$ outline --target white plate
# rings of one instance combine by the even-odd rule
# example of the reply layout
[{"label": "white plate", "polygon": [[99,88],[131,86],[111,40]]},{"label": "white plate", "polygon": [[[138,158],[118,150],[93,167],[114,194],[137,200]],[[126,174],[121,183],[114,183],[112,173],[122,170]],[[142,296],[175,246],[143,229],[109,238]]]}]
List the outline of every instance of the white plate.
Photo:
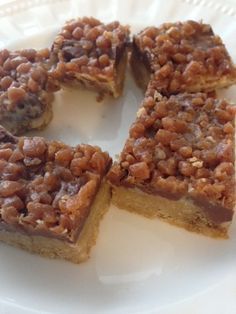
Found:
[{"label": "white plate", "polygon": [[[84,264],[76,265],[63,261],[49,260],[0,244],[0,313],[83,313],[215,313],[236,313],[236,225],[232,226],[229,241],[214,240],[182,230],[156,220],[152,221],[117,209],[112,207],[102,223],[99,238],[90,260]],[[62,23],[71,17],[87,15],[95,16],[105,21],[118,19],[122,22],[131,24],[133,31],[152,24],[157,25],[162,22],[191,19],[201,19],[212,24],[216,32],[222,36],[231,54],[236,62],[236,43],[235,39],[236,23],[236,6],[234,0],[223,1],[181,0],[171,1],[153,0],[99,1],[95,0],[59,1],[18,1],[4,1],[0,2],[0,46],[14,49],[25,47],[42,47],[50,45],[54,35]],[[120,151],[126,138],[129,126],[133,120],[142,96],[128,73],[125,85],[124,96],[118,100],[107,99],[102,103],[96,103],[94,93],[83,91],[66,91],[58,93],[54,105],[54,119],[47,129],[39,133],[47,137],[63,140],[71,144],[82,142],[97,144],[110,152],[113,156]],[[236,88],[225,91],[227,96],[236,99]]]}]

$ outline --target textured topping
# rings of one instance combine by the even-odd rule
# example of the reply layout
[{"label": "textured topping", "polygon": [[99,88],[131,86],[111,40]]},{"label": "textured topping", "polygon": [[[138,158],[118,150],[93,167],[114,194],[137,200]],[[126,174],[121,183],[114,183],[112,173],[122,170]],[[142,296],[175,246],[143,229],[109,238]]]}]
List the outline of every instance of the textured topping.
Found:
[{"label": "textured topping", "polygon": [[[71,147],[59,142],[49,142],[40,137],[22,137],[14,142],[0,141],[0,148],[0,222],[4,222],[10,224],[14,224],[26,230],[28,229],[34,232],[45,232],[52,235],[65,236],[69,241],[74,241],[89,212],[89,208],[95,196],[97,189],[111,162],[109,155],[97,147],[93,147],[89,145],[79,145],[75,147]],[[5,132],[1,127],[1,135]]]},{"label": "textured topping", "polygon": [[225,101],[210,97],[205,93],[173,95],[169,98],[163,97],[157,99],[154,91],[149,90],[148,95],[144,100],[142,109],[130,129],[130,135],[121,154],[119,163],[115,163],[108,175],[112,184],[119,185],[136,186],[150,193],[158,193],[164,196],[178,198],[187,194],[194,197],[202,196],[209,201],[233,209],[235,194],[234,167],[234,119],[236,108]]},{"label": "textured topping", "polygon": [[5,49],[0,52],[0,120],[4,123],[9,120],[12,124],[16,119],[19,123],[26,118],[30,119],[38,117],[44,112],[47,103],[50,98],[48,92],[51,91],[55,91],[57,87],[49,76],[47,71],[50,67],[51,62],[50,59],[50,53],[48,49],[44,49],[37,51],[33,49],[24,49],[19,51],[11,52]]},{"label": "textured topping", "polygon": [[85,17],[71,20],[67,22],[55,40],[53,46],[52,51],[58,58],[59,62],[54,72],[54,75],[59,78],[63,77],[65,72],[72,75],[75,72],[87,73],[93,75],[102,74],[108,76],[112,76],[114,72],[114,65],[118,62],[122,52],[129,40],[129,27],[120,25],[120,23],[116,21],[108,24],[104,24],[93,18]]},{"label": "textured topping", "polygon": [[166,23],[157,28],[155,27],[148,27],[134,37],[134,48],[138,50],[143,60],[151,71],[155,80],[156,88],[163,93],[176,93],[180,91],[185,91],[194,85],[203,84],[199,79],[201,77],[215,79],[215,77],[220,78],[224,75],[230,74],[232,78],[236,79],[236,71],[228,54],[224,45],[219,37],[214,34],[209,24],[198,23],[194,21],[187,21],[182,23]]}]

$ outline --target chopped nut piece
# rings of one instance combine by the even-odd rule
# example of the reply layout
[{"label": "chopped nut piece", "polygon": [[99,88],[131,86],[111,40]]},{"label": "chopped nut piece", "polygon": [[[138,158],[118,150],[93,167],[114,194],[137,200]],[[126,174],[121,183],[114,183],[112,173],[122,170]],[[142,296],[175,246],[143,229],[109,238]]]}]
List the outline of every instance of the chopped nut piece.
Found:
[{"label": "chopped nut piece", "polygon": [[189,158],[188,161],[192,163],[197,162],[199,160],[195,157],[191,157],[193,158]]},{"label": "chopped nut piece", "polygon": [[197,162],[193,162],[192,165],[194,167],[199,168],[203,167],[203,161],[195,161]]},{"label": "chopped nut piece", "polygon": [[159,92],[155,91],[154,96],[154,100],[156,101],[160,101],[162,98],[162,96]]},{"label": "chopped nut piece", "polygon": [[138,118],[144,114],[145,114],[146,110],[145,108],[141,107],[137,112],[137,116]]},{"label": "chopped nut piece", "polygon": [[149,178],[150,174],[150,172],[148,166],[145,162],[141,162],[134,164],[129,167],[130,173],[133,176],[138,179],[144,180]]},{"label": "chopped nut piece", "polygon": [[159,160],[166,159],[166,155],[165,151],[161,149],[158,147],[155,148],[154,156],[156,160],[161,159]]}]

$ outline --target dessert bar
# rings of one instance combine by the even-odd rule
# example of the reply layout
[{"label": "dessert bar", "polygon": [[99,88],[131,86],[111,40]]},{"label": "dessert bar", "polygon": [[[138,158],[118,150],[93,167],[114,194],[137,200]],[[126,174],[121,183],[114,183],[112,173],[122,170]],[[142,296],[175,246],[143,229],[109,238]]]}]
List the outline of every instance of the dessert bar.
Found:
[{"label": "dessert bar", "polygon": [[44,49],[37,51],[33,49],[28,49],[12,52],[5,49],[0,52],[0,124],[1,124],[14,134],[21,134],[29,130],[36,129],[41,129],[49,123],[52,118],[52,110],[51,105],[53,98],[53,91],[57,90],[58,86],[53,81],[47,71],[50,67],[50,53],[48,49]]},{"label": "dessert bar", "polygon": [[130,211],[139,213],[147,217],[159,217],[173,224],[181,226],[189,230],[199,232],[214,237],[227,237],[227,230],[232,220],[235,201],[234,135],[235,131],[234,122],[236,107],[226,101],[214,98],[205,93],[197,93],[193,94],[185,93],[167,97],[163,96],[153,89],[149,89],[137,116],[136,120],[131,127],[129,135],[118,162],[115,162],[108,175],[113,188],[112,202],[119,207]]},{"label": "dessert bar", "polygon": [[129,27],[120,25],[120,23],[116,21],[108,24],[104,24],[98,20],[93,18],[84,17],[68,21],[63,27],[59,34],[55,38],[52,48],[52,54],[56,57],[58,62],[54,71],[54,77],[66,85],[73,85],[96,90],[101,94],[107,93],[117,97],[122,93],[127,57],[127,47],[129,40]]},{"label": "dessert bar", "polygon": [[105,175],[112,161],[107,152],[102,152],[100,148],[82,144],[72,148],[60,142],[46,140],[40,137],[15,137],[1,127],[0,132],[0,240],[7,243],[47,257],[66,259],[76,263],[82,262],[88,258],[91,247],[95,244],[100,220],[108,208],[110,199],[110,188],[105,179]]},{"label": "dessert bar", "polygon": [[188,92],[211,91],[219,88],[226,87],[236,82],[236,69],[220,37],[215,35],[210,25],[193,21],[185,21],[187,22],[165,23],[158,27],[148,27],[133,37],[133,47],[131,59],[131,66],[138,85],[145,90],[150,80],[157,91],[165,95],[174,94],[181,92]]}]

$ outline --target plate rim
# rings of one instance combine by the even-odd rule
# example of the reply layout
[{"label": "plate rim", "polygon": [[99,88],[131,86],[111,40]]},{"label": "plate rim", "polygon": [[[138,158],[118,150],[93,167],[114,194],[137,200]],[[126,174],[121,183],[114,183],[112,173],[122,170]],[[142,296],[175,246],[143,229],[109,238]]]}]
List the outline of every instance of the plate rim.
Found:
[{"label": "plate rim", "polygon": [[[14,0],[10,3],[0,4],[0,19],[6,17],[12,18],[10,17],[13,15],[29,9],[32,8],[40,7],[38,6],[53,5],[59,3],[64,3],[69,1],[71,3],[76,2],[72,0]],[[214,9],[222,14],[227,15],[232,17],[236,17],[236,1],[234,6],[232,2],[230,6],[227,6],[223,0],[215,0],[210,1],[206,0],[179,0],[184,3],[196,6],[206,7]],[[18,307],[15,308],[9,304],[6,308],[12,314],[16,309],[18,312]],[[196,301],[194,300],[190,303],[194,306]],[[0,313],[1,311],[1,305],[2,301],[0,299]],[[34,310],[30,308],[30,313]],[[119,2],[119,0],[115,0],[115,2]],[[156,314],[157,312],[152,311]]]},{"label": "plate rim", "polygon": [[[0,4],[0,18],[10,16],[18,13],[24,10],[40,6],[65,2],[68,2],[68,0],[20,0],[7,0],[12,2],[7,3],[7,2]],[[221,13],[232,17],[236,17],[236,3],[233,3],[233,0],[180,0],[181,2],[196,6],[207,7],[215,10],[220,12]],[[72,3],[76,1],[70,0],[69,1]],[[115,1],[119,2],[118,0]]]}]

